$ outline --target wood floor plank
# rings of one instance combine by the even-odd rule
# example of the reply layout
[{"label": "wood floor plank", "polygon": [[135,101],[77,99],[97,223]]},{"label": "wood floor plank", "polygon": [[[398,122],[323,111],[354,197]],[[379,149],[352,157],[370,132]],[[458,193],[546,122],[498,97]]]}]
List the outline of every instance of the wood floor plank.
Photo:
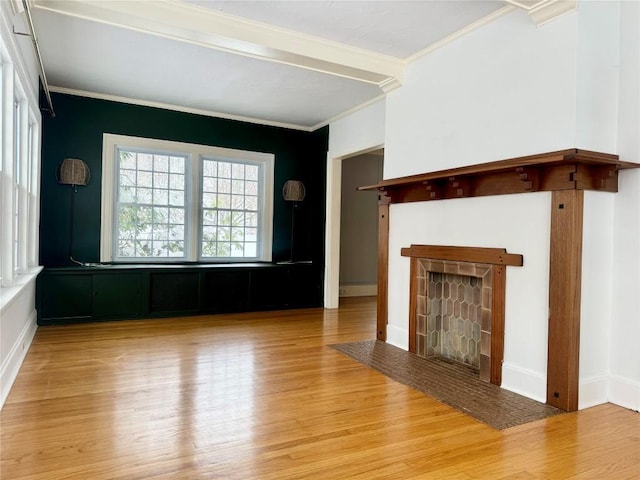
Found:
[{"label": "wood floor plank", "polygon": [[373,339],[376,335],[376,308],[375,299],[345,299],[338,310],[317,309],[57,326],[40,328],[0,416],[0,480],[89,479],[93,480],[178,479],[462,479],[630,479],[640,477],[640,414],[609,404],[508,429],[498,432],[329,348],[328,344]]}]

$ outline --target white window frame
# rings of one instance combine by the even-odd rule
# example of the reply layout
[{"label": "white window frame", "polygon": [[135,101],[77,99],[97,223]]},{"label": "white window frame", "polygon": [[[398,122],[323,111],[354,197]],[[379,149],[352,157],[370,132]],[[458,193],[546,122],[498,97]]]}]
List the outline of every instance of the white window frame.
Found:
[{"label": "white window frame", "polygon": [[[275,164],[275,155],[271,153],[257,152],[162,140],[104,133],[103,138],[101,224],[100,262],[144,263],[172,263],[205,261],[213,263],[271,261],[272,257],[274,172]],[[126,258],[116,257],[114,235],[115,221],[117,160],[116,153],[118,148],[128,148],[171,153],[182,156],[186,155],[190,164],[185,168],[188,176],[185,180],[186,199],[185,204],[185,257],[146,257]],[[257,162],[261,164],[263,173],[261,202],[262,210],[260,226],[259,247],[256,257],[249,258],[223,257],[201,259],[200,251],[202,229],[201,202],[201,180],[202,158],[221,158],[232,160]]]}]

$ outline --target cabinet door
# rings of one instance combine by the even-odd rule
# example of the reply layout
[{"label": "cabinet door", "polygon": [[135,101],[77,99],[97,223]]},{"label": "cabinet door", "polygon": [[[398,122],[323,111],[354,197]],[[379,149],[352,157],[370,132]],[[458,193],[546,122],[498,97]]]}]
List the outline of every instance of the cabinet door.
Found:
[{"label": "cabinet door", "polygon": [[137,273],[107,273],[105,274],[95,274],[93,280],[93,315],[98,318],[125,317],[136,317],[140,315],[141,311],[141,274]]},{"label": "cabinet door", "polygon": [[321,270],[317,265],[292,265],[290,272],[290,297],[289,302],[290,306],[299,308],[306,307],[321,307],[323,304],[322,298],[323,278]]},{"label": "cabinet door", "polygon": [[256,269],[251,272],[250,297],[250,305],[252,310],[287,308],[290,295],[289,272],[287,267],[269,267],[271,268]]},{"label": "cabinet door", "polygon": [[92,314],[92,274],[45,274],[38,278],[39,295],[41,299],[40,306],[40,319],[49,324],[46,320],[65,319],[69,320],[90,318]]},{"label": "cabinet door", "polygon": [[203,295],[203,310],[207,313],[219,313],[247,311],[249,307],[250,270],[227,271],[220,269],[211,269],[211,271],[207,272],[205,277]]},{"label": "cabinet door", "polygon": [[163,272],[163,273],[150,273],[150,298],[149,311],[153,313],[164,314],[188,314],[197,312],[199,309],[199,272]]}]

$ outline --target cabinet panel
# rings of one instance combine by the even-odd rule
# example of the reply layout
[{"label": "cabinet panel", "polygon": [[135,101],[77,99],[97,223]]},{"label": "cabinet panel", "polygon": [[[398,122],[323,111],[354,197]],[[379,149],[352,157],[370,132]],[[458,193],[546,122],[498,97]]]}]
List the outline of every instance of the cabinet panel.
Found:
[{"label": "cabinet panel", "polygon": [[292,307],[319,307],[323,305],[322,296],[323,277],[320,268],[314,265],[300,265],[291,269],[290,282],[290,294],[289,305]]},{"label": "cabinet panel", "polygon": [[193,272],[182,272],[152,273],[150,276],[150,285],[149,292],[150,298],[149,311],[157,313],[160,312],[176,312],[176,313],[197,311],[199,306],[199,273],[195,271]]},{"label": "cabinet panel", "polygon": [[247,270],[240,270],[230,271],[213,269],[206,273],[204,282],[202,303],[204,312],[209,313],[237,312],[246,311],[249,304],[249,292],[251,273]]},{"label": "cabinet panel", "polygon": [[41,319],[48,319],[59,318],[64,319],[83,318],[90,317],[92,313],[92,274],[54,275],[43,275],[39,284],[39,295],[41,299],[40,312]]},{"label": "cabinet panel", "polygon": [[137,273],[121,273],[111,274],[98,274],[94,276],[93,283],[93,315],[96,317],[121,317],[128,316],[132,317],[140,315],[141,309],[141,274]]},{"label": "cabinet panel", "polygon": [[258,269],[251,271],[250,298],[250,306],[252,310],[282,308],[288,306],[288,300],[290,295],[289,288],[289,269],[285,267],[273,267],[275,268]]}]

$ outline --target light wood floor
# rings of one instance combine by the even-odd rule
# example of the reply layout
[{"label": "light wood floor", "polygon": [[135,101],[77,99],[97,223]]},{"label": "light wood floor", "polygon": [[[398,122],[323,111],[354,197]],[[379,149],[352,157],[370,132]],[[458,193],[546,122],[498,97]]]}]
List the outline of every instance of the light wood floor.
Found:
[{"label": "light wood floor", "polygon": [[371,299],[350,299],[337,312],[318,309],[266,313],[106,323],[40,328],[1,415],[1,480],[40,479],[369,479],[640,479],[640,415],[609,404],[571,414],[562,415],[499,432],[371,370],[329,348],[327,344],[375,338],[375,305]]}]

